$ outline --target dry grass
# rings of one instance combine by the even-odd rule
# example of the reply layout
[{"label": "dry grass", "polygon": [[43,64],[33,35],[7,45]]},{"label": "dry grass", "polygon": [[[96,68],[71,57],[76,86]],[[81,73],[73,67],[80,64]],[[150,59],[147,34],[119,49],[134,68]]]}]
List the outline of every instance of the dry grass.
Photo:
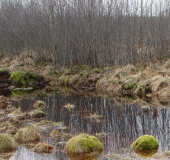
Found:
[{"label": "dry grass", "polygon": [[156,95],[160,100],[164,101],[167,100],[165,101],[170,101],[170,87],[169,86],[167,87],[162,89],[157,92],[156,91]]},{"label": "dry grass", "polygon": [[33,151],[40,154],[47,153],[52,153],[54,149],[55,148],[47,143],[38,143],[33,149]]},{"label": "dry grass", "polygon": [[170,68],[170,60],[166,61],[166,63],[161,67],[168,69]]},{"label": "dry grass", "polygon": [[102,116],[96,113],[92,113],[94,114],[90,114],[90,115],[85,117],[85,118],[89,118],[92,122],[100,122],[100,119]]},{"label": "dry grass", "polygon": [[122,68],[118,69],[115,70],[114,77],[118,77],[118,78],[126,76],[132,74],[130,75],[137,73],[137,68],[135,66],[128,64],[128,65]]},{"label": "dry grass", "polygon": [[69,110],[69,111],[74,108],[75,108],[75,105],[69,103],[63,106],[63,107]]},{"label": "dry grass", "polygon": [[59,138],[61,136],[59,132],[56,130],[52,130],[50,134],[49,134],[52,138],[56,139],[54,138]]},{"label": "dry grass", "polygon": [[45,105],[45,103],[43,101],[39,100],[35,102],[33,106],[34,108],[39,109],[44,109]]},{"label": "dry grass", "polygon": [[158,77],[155,81],[151,82],[151,88],[153,93],[155,93],[155,92],[160,90],[169,86],[170,82],[170,78],[168,77],[158,76]]},{"label": "dry grass", "polygon": [[3,152],[9,152],[13,151],[17,149],[18,145],[14,138],[9,134],[0,134],[0,150],[1,154]]},{"label": "dry grass", "polygon": [[19,129],[19,131],[15,134],[15,138],[17,142],[22,143],[35,143],[39,142],[41,138],[39,130],[34,126],[29,126]]}]

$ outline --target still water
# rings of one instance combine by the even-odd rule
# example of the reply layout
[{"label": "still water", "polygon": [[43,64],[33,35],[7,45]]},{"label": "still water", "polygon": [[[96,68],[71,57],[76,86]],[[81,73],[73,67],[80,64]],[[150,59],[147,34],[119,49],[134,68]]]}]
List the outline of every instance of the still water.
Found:
[{"label": "still water", "polygon": [[[145,134],[149,134],[155,136],[158,140],[159,144],[159,148],[158,153],[161,153],[170,150],[170,108],[167,107],[163,108],[142,108],[138,105],[134,105],[122,104],[121,106],[116,105],[113,100],[111,100],[99,97],[95,98],[85,97],[77,95],[70,95],[61,93],[57,93],[49,97],[24,99],[12,103],[17,107],[21,107],[24,111],[32,109],[32,107],[36,100],[43,100],[46,105],[45,111],[47,114],[46,120],[47,119],[51,121],[63,122],[67,128],[65,131],[66,132],[72,135],[85,132],[94,135],[98,133],[104,132],[107,134],[102,137],[98,137],[104,145],[104,150],[98,160],[106,160],[110,159],[105,157],[108,154],[113,154],[115,155],[114,159],[128,158],[136,160],[145,159],[138,156],[130,149],[130,146],[133,141],[141,135]],[[39,155],[24,147],[20,146],[14,155],[9,159],[12,160],[69,160],[69,159],[64,151],[64,144],[65,140],[61,138],[57,140],[50,139],[49,137],[45,137],[41,141],[46,141],[56,147],[56,151],[51,154],[45,154]],[[68,103],[75,105],[75,108],[69,110],[63,107]],[[89,117],[94,114],[100,115],[97,121]]]}]

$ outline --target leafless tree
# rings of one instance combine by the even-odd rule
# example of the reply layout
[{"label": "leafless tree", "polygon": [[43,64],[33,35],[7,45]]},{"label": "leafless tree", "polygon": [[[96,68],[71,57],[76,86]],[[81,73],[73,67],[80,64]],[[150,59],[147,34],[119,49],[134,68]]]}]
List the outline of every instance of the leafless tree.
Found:
[{"label": "leafless tree", "polygon": [[117,65],[130,63],[147,62],[157,59],[162,60],[169,58],[170,54],[170,10],[168,6],[170,6],[170,1],[166,0],[157,2],[151,0],[146,3],[142,0],[138,1],[134,0],[70,0],[16,0],[1,0],[0,5],[0,50],[1,56],[6,56],[13,57],[14,55],[21,54],[25,51],[32,51],[36,53],[36,62],[53,61],[54,70],[58,66],[68,66],[85,64],[97,67],[111,65]]}]

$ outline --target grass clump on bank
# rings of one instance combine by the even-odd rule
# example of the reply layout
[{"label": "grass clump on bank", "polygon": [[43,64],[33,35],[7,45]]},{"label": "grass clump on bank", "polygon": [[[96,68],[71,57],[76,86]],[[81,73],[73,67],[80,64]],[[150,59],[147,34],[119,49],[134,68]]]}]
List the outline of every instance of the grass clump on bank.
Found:
[{"label": "grass clump on bank", "polygon": [[103,150],[103,146],[101,142],[99,141],[97,137],[86,134],[82,134],[75,136],[70,139],[70,140],[66,142],[66,152],[69,153],[86,153],[98,151],[102,151]]},{"label": "grass clump on bank", "polygon": [[18,146],[18,143],[16,142],[14,137],[13,137],[9,134],[0,134],[0,153],[6,152],[10,152],[16,150]]},{"label": "grass clump on bank", "polygon": [[34,126],[29,126],[19,129],[19,131],[15,134],[15,138],[18,143],[35,143],[39,142],[41,138],[40,133],[40,131]]}]

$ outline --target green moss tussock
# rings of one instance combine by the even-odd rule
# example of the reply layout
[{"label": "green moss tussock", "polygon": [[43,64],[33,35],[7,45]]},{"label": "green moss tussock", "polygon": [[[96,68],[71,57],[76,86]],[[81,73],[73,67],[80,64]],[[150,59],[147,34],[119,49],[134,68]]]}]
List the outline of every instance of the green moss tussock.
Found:
[{"label": "green moss tussock", "polygon": [[37,79],[37,76],[36,75],[25,72],[12,72],[10,76],[10,79],[14,85],[20,87],[24,87],[29,86],[34,87],[36,79]]},{"label": "green moss tussock", "polygon": [[67,140],[66,147],[65,146],[67,153],[85,153],[97,151],[101,151],[103,149],[103,145],[102,144],[98,139],[97,137],[86,134],[82,134],[72,137],[68,142]]},{"label": "green moss tussock", "polygon": [[156,139],[151,135],[143,135],[141,136],[135,141],[131,144],[131,148],[134,150],[140,151],[145,150],[153,150],[158,149],[159,145]]}]

